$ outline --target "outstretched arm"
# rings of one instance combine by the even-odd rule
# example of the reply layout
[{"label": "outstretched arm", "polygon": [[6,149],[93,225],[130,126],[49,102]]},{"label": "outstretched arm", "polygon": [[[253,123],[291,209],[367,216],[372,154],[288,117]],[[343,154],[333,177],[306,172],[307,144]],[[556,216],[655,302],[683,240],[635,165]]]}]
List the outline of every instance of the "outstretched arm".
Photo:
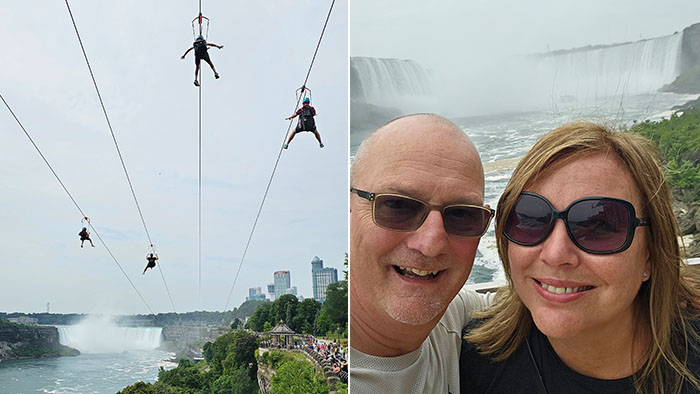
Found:
[{"label": "outstretched arm", "polygon": [[185,53],[181,56],[181,60],[182,59],[186,58],[184,57],[195,47],[191,47],[187,49]]},{"label": "outstretched arm", "polygon": [[296,117],[298,115],[295,113],[290,116],[286,118],[284,119],[286,120],[290,120]]},{"label": "outstretched arm", "polygon": [[222,49],[223,47],[223,45],[219,45],[212,43],[207,43],[207,46],[213,46],[219,48],[217,49]]}]

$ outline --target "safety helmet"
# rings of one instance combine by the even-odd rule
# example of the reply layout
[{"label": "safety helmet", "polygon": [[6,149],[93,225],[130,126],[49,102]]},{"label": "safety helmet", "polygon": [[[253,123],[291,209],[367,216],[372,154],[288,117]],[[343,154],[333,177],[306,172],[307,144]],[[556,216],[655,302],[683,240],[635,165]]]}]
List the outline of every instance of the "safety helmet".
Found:
[{"label": "safety helmet", "polygon": [[152,253],[150,253],[150,257],[153,257],[155,255]]},{"label": "safety helmet", "polygon": [[303,101],[304,104],[310,103],[310,100],[307,96]]},{"label": "safety helmet", "polygon": [[87,230],[87,228],[85,227],[83,227],[82,230]]},{"label": "safety helmet", "polygon": [[199,39],[204,40],[204,39],[203,35],[199,34],[201,35],[198,35],[197,39]]}]

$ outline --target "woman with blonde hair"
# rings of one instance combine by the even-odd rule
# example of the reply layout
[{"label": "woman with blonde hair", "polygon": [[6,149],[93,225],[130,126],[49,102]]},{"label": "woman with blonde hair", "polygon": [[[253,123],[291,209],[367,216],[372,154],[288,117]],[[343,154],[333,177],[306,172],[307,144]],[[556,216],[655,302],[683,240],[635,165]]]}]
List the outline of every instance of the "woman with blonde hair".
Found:
[{"label": "woman with blonde hair", "polygon": [[464,393],[699,393],[700,358],[697,308],[678,300],[699,300],[699,292],[689,284],[693,276],[681,258],[678,227],[672,209],[672,199],[653,142],[633,133],[612,131],[593,123],[575,121],[545,134],[521,160],[498,203],[496,229],[498,250],[509,284],[498,291],[495,304],[467,328],[461,354],[461,386]]}]

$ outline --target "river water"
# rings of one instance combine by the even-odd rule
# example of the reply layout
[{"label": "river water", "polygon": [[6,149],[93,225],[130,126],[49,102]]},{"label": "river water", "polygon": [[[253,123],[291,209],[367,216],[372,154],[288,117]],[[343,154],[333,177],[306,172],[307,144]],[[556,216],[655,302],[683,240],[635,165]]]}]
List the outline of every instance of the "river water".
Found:
[{"label": "river water", "polygon": [[65,357],[45,359],[15,360],[0,362],[0,394],[27,394],[42,393],[63,394],[76,393],[113,394],[127,386],[139,381],[143,381],[152,383],[156,381],[160,367],[167,369],[177,366],[169,360],[174,354],[155,349],[160,345],[161,327],[118,327],[109,322],[96,319],[73,326],[58,326],[61,343],[81,350],[81,355],[74,357]]}]

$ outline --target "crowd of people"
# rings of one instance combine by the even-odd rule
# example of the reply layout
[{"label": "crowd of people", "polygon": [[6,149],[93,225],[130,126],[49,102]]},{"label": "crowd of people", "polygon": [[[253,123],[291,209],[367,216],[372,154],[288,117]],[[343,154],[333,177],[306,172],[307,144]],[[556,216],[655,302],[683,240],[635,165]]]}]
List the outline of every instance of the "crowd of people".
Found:
[{"label": "crowd of people", "polygon": [[320,355],[330,364],[333,369],[333,372],[339,377],[340,381],[347,384],[348,382],[348,363],[346,358],[345,351],[341,345],[335,342],[327,342],[321,341],[315,338],[311,337],[308,342],[307,347]]}]

